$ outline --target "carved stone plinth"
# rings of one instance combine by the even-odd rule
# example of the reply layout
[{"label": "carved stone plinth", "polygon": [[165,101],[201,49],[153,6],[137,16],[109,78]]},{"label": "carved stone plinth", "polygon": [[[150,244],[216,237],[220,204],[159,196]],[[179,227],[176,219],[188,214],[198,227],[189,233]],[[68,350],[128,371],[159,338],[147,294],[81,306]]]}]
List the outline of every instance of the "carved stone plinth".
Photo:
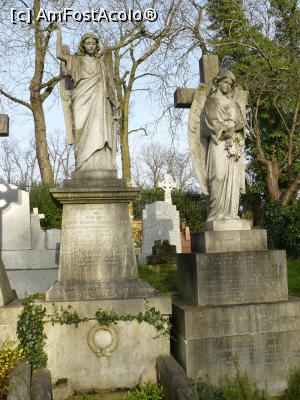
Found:
[{"label": "carved stone plinth", "polygon": [[[66,182],[64,188],[51,190],[53,197],[63,204],[63,211],[59,268],[58,282],[51,286],[46,295],[46,301],[71,300],[83,300],[109,298],[127,298],[133,296],[146,296],[154,292],[149,285],[139,280],[133,244],[131,225],[128,210],[128,204],[139,192],[137,188],[128,188],[121,180],[105,177],[91,176],[89,183],[85,184],[86,180],[84,176],[76,174],[71,181]],[[90,181],[100,185],[91,188]]]}]

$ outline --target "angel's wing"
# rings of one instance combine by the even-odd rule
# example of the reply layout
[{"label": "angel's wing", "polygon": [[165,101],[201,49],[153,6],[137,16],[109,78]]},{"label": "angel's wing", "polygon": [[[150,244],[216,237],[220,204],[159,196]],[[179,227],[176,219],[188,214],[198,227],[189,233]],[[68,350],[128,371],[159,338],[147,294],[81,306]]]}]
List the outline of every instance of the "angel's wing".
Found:
[{"label": "angel's wing", "polygon": [[[67,140],[70,145],[74,143],[73,126],[71,106],[71,96],[73,87],[73,83],[70,77],[66,73],[66,66],[64,62],[61,62],[61,68],[60,66],[61,74],[62,78],[60,82],[60,94],[62,103],[65,122],[67,134]],[[67,45],[63,45],[62,50],[64,56],[70,55],[69,47]]]},{"label": "angel's wing", "polygon": [[208,195],[207,175],[206,170],[206,161],[208,142],[206,135],[204,123],[203,113],[203,109],[207,94],[207,89],[205,85],[200,85],[198,89],[196,90],[190,111],[188,123],[188,138],[190,151],[194,167],[199,180],[201,191],[206,195]]}]

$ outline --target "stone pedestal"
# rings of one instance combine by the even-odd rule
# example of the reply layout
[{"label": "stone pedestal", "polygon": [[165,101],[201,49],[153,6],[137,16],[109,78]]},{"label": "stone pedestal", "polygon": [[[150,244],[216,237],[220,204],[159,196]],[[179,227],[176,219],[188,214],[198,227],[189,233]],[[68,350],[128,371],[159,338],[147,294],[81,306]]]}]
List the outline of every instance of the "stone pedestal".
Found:
[{"label": "stone pedestal", "polygon": [[151,288],[149,284],[140,280],[138,274],[128,204],[140,191],[136,188],[127,187],[122,180],[117,179],[114,171],[91,172],[73,173],[71,181],[66,181],[63,188],[51,190],[53,197],[63,204],[63,211],[58,281],[51,286],[46,293],[47,309],[54,300],[58,306],[70,304],[80,316],[90,319],[77,327],[58,324],[54,326],[48,324],[46,328],[47,340],[48,366],[56,379],[65,378],[72,382],[76,391],[102,391],[135,387],[145,372],[150,369],[154,375],[156,358],[162,354],[169,354],[169,337],[161,337],[155,341],[157,333],[154,327],[147,323],[140,323],[136,320],[124,321],[102,327],[95,321],[95,313],[100,308],[105,311],[117,313],[121,317],[128,314],[136,315],[145,312],[145,301],[165,316],[171,313],[171,296],[165,296]]},{"label": "stone pedestal", "polygon": [[[103,299],[108,298],[125,298],[135,296],[145,296],[153,294],[153,290],[146,282],[139,281],[133,243],[131,224],[128,211],[128,204],[138,193],[138,189],[125,186],[122,180],[107,178],[100,180],[90,178],[88,186],[79,187],[80,180],[76,178],[72,187],[72,180],[61,189],[52,190],[53,197],[63,204],[63,212],[60,253],[58,282],[54,283],[46,293],[46,301]],[[90,187],[91,181],[94,183],[94,187]],[[85,182],[81,176],[81,183]]]},{"label": "stone pedestal", "polygon": [[278,395],[285,389],[290,368],[300,367],[300,347],[297,339],[300,329],[300,298],[288,299],[286,262],[285,251],[267,250],[266,231],[254,229],[243,229],[243,220],[239,220],[239,230],[219,231],[219,226],[225,226],[228,221],[221,221],[213,226],[214,230],[206,231],[192,237],[192,254],[178,254],[179,296],[173,300],[173,324],[174,332],[173,353],[185,369],[188,376],[195,380],[207,380],[207,375],[212,383],[218,384],[223,375],[235,376],[237,366],[241,371],[246,371],[249,377],[262,388],[266,387],[270,395]]}]

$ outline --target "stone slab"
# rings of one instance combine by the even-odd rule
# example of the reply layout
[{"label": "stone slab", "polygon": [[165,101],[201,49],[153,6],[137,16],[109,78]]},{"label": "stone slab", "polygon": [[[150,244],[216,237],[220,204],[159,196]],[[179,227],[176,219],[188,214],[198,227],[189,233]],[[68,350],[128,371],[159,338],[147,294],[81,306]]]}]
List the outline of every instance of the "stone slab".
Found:
[{"label": "stone slab", "polygon": [[191,247],[191,251],[197,253],[213,253],[239,251],[249,251],[266,250],[268,249],[267,242],[267,233],[265,229],[254,229],[250,230],[241,230],[219,231],[206,231],[192,234]]},{"label": "stone slab", "polygon": [[202,305],[218,305],[269,302],[283,300],[287,300],[288,296],[287,281],[287,271],[285,251],[277,250],[271,250],[267,251],[229,252],[228,253],[204,254],[195,253],[178,255],[178,270],[179,292],[180,296],[188,303]]},{"label": "stone slab", "polygon": [[298,339],[300,331],[300,298],[290,298],[289,301],[266,304],[256,304],[235,306],[203,307],[186,305],[180,299],[174,298],[173,303],[173,352],[176,358],[186,370],[188,376],[195,380],[208,379],[213,383],[217,384],[224,375],[232,376],[236,374],[237,364],[240,371],[246,371],[249,378],[261,388],[266,388],[270,395],[280,395],[287,386],[287,382],[291,369],[300,367],[300,348]]},{"label": "stone slab", "polygon": [[206,220],[205,226],[205,230],[208,231],[222,231],[241,230],[250,230],[252,227],[252,222],[251,220],[241,219],[231,219],[233,220],[227,219],[219,219],[221,220],[207,221]]},{"label": "stone slab", "polygon": [[0,242],[0,250],[11,250],[30,249],[31,247],[30,210],[29,205],[29,193],[19,189],[13,185],[0,183],[0,217],[1,221]]},{"label": "stone slab", "polygon": [[47,269],[15,270],[8,270],[7,274],[11,283],[11,287],[17,298],[21,299],[28,295],[33,294],[39,292],[44,292],[57,280],[58,274],[58,268],[51,269]]},{"label": "stone slab", "polygon": [[31,366],[25,363],[18,361],[16,361],[13,369],[10,376],[9,391],[8,390],[7,400],[31,400],[30,388],[31,384]]},{"label": "stone slab", "polygon": [[13,292],[11,288],[10,282],[8,276],[1,258],[0,259],[0,307],[2,307],[10,303],[14,298]]},{"label": "stone slab", "polygon": [[157,371],[159,383],[164,387],[164,392],[166,400],[197,400],[197,396],[194,388],[191,382],[187,377],[185,372],[183,369],[172,356],[159,356],[156,363],[157,367]]},{"label": "stone slab", "polygon": [[142,245],[142,254],[150,255],[152,252],[152,248],[156,240],[168,240],[170,245],[175,245],[177,253],[181,253],[180,223],[179,225],[179,211],[177,210],[175,205],[162,201],[158,201],[151,204],[147,204],[145,210],[143,210],[143,222]]}]

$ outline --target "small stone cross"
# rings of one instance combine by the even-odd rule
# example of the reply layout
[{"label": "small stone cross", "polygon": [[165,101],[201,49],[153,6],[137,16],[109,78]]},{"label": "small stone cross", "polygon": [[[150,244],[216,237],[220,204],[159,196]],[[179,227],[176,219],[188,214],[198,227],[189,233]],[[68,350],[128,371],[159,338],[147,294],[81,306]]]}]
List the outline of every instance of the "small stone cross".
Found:
[{"label": "small stone cross", "polygon": [[165,174],[164,179],[164,181],[160,182],[158,185],[158,187],[162,188],[164,191],[165,195],[165,199],[164,201],[169,203],[172,204],[172,200],[171,195],[172,190],[177,188],[176,184],[171,174]]},{"label": "small stone cross", "polygon": [[38,212],[38,208],[33,208],[33,215],[37,215],[39,218],[40,219],[45,219],[45,214],[39,214]]}]

